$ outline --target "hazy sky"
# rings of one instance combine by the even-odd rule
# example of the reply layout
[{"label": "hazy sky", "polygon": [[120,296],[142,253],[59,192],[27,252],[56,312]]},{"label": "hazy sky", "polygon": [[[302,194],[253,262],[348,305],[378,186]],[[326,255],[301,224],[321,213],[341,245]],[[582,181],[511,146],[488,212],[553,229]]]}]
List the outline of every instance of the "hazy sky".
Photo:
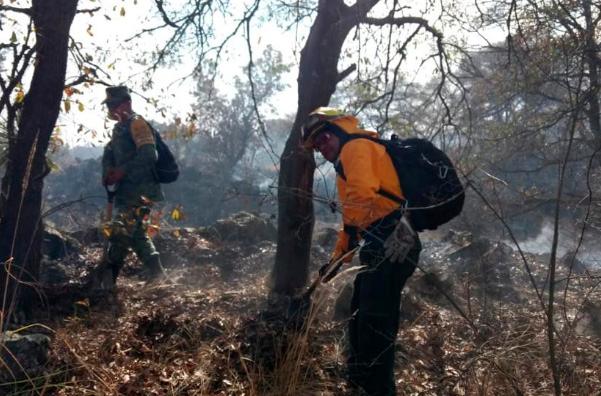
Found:
[{"label": "hazy sky", "polygon": [[[80,0],[79,9],[102,8],[92,15],[83,13],[77,15],[71,30],[71,36],[80,46],[83,52],[91,54],[94,63],[102,67],[109,75],[99,74],[102,80],[112,84],[125,83],[133,90],[134,109],[147,118],[166,123],[191,111],[193,100],[194,81],[190,78],[183,79],[190,74],[196,61],[193,51],[184,54],[177,63],[159,69],[152,77],[154,85],[151,90],[144,88],[143,83],[148,77],[147,66],[151,59],[151,51],[170,36],[171,29],[164,29],[131,42],[124,41],[143,29],[162,24],[161,20],[157,14],[153,0]],[[105,120],[105,107],[100,104],[104,97],[104,85],[96,84],[86,88],[81,87],[84,93],[70,97],[72,103],[70,112],[62,112],[58,124],[60,137],[72,146],[92,143],[102,144],[107,141],[112,122]],[[269,44],[283,53],[285,60],[293,64],[290,74],[285,78],[290,87],[276,98],[280,111],[284,114],[292,114],[296,108],[296,78],[299,53],[311,20],[286,33],[274,24],[253,25],[251,33],[256,47],[252,50],[255,60],[262,52],[262,48]],[[228,89],[223,81],[232,81],[232,75],[240,75],[249,58],[245,41],[239,37],[232,40],[227,49],[227,58],[220,66],[222,83],[218,86],[227,93]],[[407,68],[417,67],[421,58],[429,49],[428,45],[411,49],[406,65]],[[438,12],[435,7],[426,8],[427,2],[419,2],[412,5],[412,13],[416,15],[425,12],[428,19],[436,19]],[[422,67],[419,72],[409,74],[419,81],[425,81],[432,76],[432,67]],[[153,105],[148,105],[138,94],[157,100],[159,107],[165,107],[164,118]],[[448,37],[459,33],[454,26],[437,26]],[[217,29],[229,29],[233,22],[215,20]],[[77,76],[78,71],[72,65],[68,72],[67,81]],[[165,2],[171,7],[188,0],[172,0]],[[475,43],[479,40],[475,33],[468,36],[468,41]],[[6,25],[1,34],[9,35],[11,31]],[[84,125],[83,132],[77,132],[80,124]],[[245,2],[233,3],[242,7]],[[471,2],[466,2],[468,12]],[[24,79],[25,84],[29,80],[29,76]]]},{"label": "hazy sky", "polygon": [[[191,111],[193,100],[194,80],[188,77],[193,70],[196,60],[193,51],[181,57],[179,62],[167,67],[161,67],[153,76],[153,89],[144,89],[143,84],[149,74],[145,62],[152,62],[150,52],[169,37],[172,30],[168,28],[129,42],[124,41],[143,29],[161,24],[153,0],[105,0],[101,2],[86,0],[80,5],[80,9],[101,6],[102,10],[92,15],[79,13],[72,27],[70,35],[94,56],[94,62],[104,67],[110,76],[100,75],[103,80],[112,84],[125,83],[133,90],[134,109],[147,118],[166,123]],[[106,120],[104,107],[100,103],[104,97],[104,86],[98,84],[87,89],[83,95],[75,95],[72,99],[81,101],[85,110],[80,113],[74,105],[68,113],[62,113],[59,123],[61,137],[71,145],[87,144],[92,141],[102,144],[107,141],[107,136],[103,136],[104,132],[110,130],[112,123]],[[267,44],[287,54],[288,60],[294,62],[294,37],[280,32],[274,25],[255,27],[252,33],[257,48],[253,49],[253,57],[257,58]],[[227,92],[226,81],[232,80],[231,75],[241,75],[248,60],[247,44],[240,38],[234,38],[228,48],[227,60],[220,65],[221,83],[217,86]],[[279,107],[284,113],[293,112],[296,106],[295,69],[287,79],[292,86],[278,98]],[[166,107],[165,118],[151,105],[147,104],[142,96],[156,99],[160,107]],[[76,133],[79,123],[96,132],[94,139],[91,133]],[[73,77],[78,71],[72,67],[67,75]],[[167,2],[173,4],[183,0]]]}]

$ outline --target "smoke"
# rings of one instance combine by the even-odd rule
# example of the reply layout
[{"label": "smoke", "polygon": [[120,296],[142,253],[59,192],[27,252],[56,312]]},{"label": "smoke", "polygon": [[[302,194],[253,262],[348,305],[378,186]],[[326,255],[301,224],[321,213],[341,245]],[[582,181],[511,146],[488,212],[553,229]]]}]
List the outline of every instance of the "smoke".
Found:
[{"label": "smoke", "polygon": [[[538,234],[532,237],[519,241],[520,247],[523,251],[539,255],[546,254],[550,254],[553,241],[553,231],[554,229],[552,221],[546,220],[543,224]],[[583,263],[589,268],[601,268],[601,247],[595,241],[594,236],[585,234],[583,242],[578,251],[577,259]],[[573,252],[577,248],[581,230],[575,228],[573,224],[569,225],[560,225],[558,241],[557,256],[560,260],[568,252]],[[505,242],[514,248],[516,246],[510,241]],[[588,240],[585,236],[589,236]]]},{"label": "smoke", "polygon": [[[536,236],[531,237],[519,242],[522,250],[534,254],[549,254],[551,251],[553,240],[553,223],[547,219],[543,224],[539,232]],[[560,226],[559,232],[557,256],[561,257],[566,254],[569,250],[576,248],[576,241],[572,240],[568,233],[562,231]]]}]

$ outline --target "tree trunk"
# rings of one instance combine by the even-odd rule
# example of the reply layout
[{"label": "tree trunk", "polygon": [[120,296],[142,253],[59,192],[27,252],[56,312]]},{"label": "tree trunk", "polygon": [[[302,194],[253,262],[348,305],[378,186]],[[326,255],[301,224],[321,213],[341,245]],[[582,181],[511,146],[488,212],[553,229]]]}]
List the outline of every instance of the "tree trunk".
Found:
[{"label": "tree trunk", "polygon": [[599,99],[600,86],[599,75],[599,69],[598,46],[596,42],[596,27],[597,19],[593,18],[591,0],[584,0],[583,4],[586,27],[585,34],[585,61],[589,70],[588,112],[589,126],[594,137],[595,144],[595,148],[601,147],[601,119]]},{"label": "tree trunk", "polygon": [[2,200],[3,216],[0,221],[0,262],[5,266],[0,278],[3,294],[2,308],[6,318],[16,311],[28,314],[33,306],[37,305],[38,298],[34,290],[39,274],[41,231],[41,210],[43,179],[49,171],[46,162],[46,152],[59,112],[64,85],[68,55],[69,30],[77,9],[77,0],[34,0],[32,6],[32,16],[36,31],[36,61],[30,88],[25,98],[16,136],[10,143],[7,167],[3,182]]},{"label": "tree trunk", "polygon": [[278,233],[276,259],[272,275],[273,279],[272,291],[279,294],[293,295],[307,283],[311,242],[314,220],[312,196],[313,178],[315,163],[313,155],[300,147],[300,128],[307,115],[316,108],[328,104],[340,79],[337,64],[345,39],[350,31],[379,0],[357,1],[353,7],[346,6],[342,0],[319,0],[317,15],[301,54],[298,79],[298,108],[293,126],[281,157],[278,187]]}]

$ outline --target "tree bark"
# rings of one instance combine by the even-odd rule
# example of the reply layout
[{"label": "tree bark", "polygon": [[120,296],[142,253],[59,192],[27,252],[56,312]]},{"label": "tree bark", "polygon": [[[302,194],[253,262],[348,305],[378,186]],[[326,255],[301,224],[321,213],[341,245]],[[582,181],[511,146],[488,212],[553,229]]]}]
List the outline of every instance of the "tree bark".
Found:
[{"label": "tree bark", "polygon": [[340,0],[319,0],[317,15],[301,54],[298,79],[298,106],[295,120],[281,157],[278,187],[278,233],[276,257],[272,275],[273,281],[272,292],[285,295],[293,295],[307,283],[311,242],[314,220],[312,196],[313,176],[315,165],[313,154],[300,147],[300,128],[307,115],[316,108],[328,104],[340,79],[337,66],[343,44],[350,30],[363,19],[378,0],[358,1],[351,7],[347,6]]},{"label": "tree bark", "polygon": [[36,31],[36,61],[29,91],[25,97],[16,135],[10,142],[7,168],[3,180],[3,187],[1,204],[3,216],[0,220],[0,262],[4,265],[0,277],[2,292],[2,307],[5,319],[16,310],[28,314],[33,306],[37,305],[38,298],[34,292],[39,272],[41,233],[41,222],[40,215],[42,199],[43,180],[48,172],[46,157],[49,141],[59,113],[67,66],[69,31],[77,9],[77,0],[34,0],[32,4],[32,16]]},{"label": "tree bark", "polygon": [[599,99],[600,86],[599,75],[599,69],[598,46],[596,42],[596,20],[598,19],[593,20],[591,0],[583,0],[583,7],[586,25],[585,36],[585,61],[589,70],[588,112],[589,126],[593,135],[595,143],[595,148],[601,147],[601,119]]}]

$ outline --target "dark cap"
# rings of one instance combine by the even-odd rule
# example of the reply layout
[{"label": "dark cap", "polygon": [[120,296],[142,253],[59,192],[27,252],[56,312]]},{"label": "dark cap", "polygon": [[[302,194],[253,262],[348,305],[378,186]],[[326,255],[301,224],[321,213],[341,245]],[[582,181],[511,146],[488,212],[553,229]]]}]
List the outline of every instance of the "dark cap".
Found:
[{"label": "dark cap", "polygon": [[106,88],[106,97],[102,104],[107,104],[108,106],[112,106],[117,105],[123,102],[131,100],[131,96],[130,96],[128,87],[123,85],[118,86],[112,86]]}]

